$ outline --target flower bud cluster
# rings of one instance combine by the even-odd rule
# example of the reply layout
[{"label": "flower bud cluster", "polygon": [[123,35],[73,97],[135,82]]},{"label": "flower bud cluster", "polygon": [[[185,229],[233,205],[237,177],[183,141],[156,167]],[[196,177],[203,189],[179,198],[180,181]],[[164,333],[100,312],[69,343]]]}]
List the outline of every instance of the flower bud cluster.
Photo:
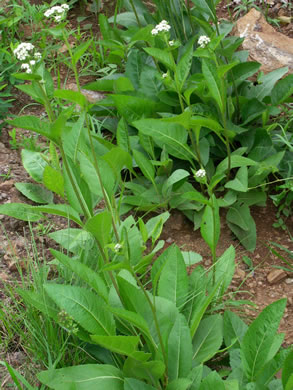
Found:
[{"label": "flower bud cluster", "polygon": [[210,44],[210,38],[206,36],[200,36],[199,40],[198,38],[198,43],[201,48],[205,48],[208,44],[209,42]]},{"label": "flower bud cluster", "polygon": [[59,324],[65,328],[68,332],[72,334],[76,334],[78,331],[78,327],[74,320],[65,310],[61,310],[58,314],[58,318]]},{"label": "flower bud cluster", "polygon": [[20,43],[13,51],[14,54],[17,59],[21,61],[27,61],[21,65],[21,69],[25,71],[27,72],[25,73],[32,73],[32,68],[42,57],[41,53],[37,52],[34,52],[35,48],[35,46],[30,43],[27,43],[23,42],[25,43]]},{"label": "flower bud cluster", "polygon": [[200,170],[196,171],[195,176],[198,178],[204,178],[206,175],[206,171],[203,169],[198,169]]},{"label": "flower bud cluster", "polygon": [[54,6],[45,11],[44,16],[48,18],[52,17],[56,22],[60,22],[66,15],[67,10],[68,12],[69,7],[67,4],[63,4],[60,6]]},{"label": "flower bud cluster", "polygon": [[171,28],[167,21],[163,20],[157,25],[156,25],[154,29],[152,29],[151,33],[152,35],[156,35],[160,33],[161,32],[168,32]]}]

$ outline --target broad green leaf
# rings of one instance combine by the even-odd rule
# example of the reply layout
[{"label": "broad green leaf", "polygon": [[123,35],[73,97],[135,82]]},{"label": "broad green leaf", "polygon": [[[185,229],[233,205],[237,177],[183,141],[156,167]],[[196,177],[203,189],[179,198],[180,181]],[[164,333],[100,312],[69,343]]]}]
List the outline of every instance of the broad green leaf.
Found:
[{"label": "broad green leaf", "polygon": [[226,346],[230,346],[233,342],[237,341],[233,346],[233,348],[239,348],[243,338],[248,328],[248,327],[243,320],[234,313],[230,311],[225,311],[224,314],[224,336],[225,344]]},{"label": "broad green leaf", "polygon": [[78,260],[70,258],[64,254],[51,248],[52,255],[61,263],[68,268],[73,272],[81,279],[85,281],[90,287],[94,289],[96,293],[106,301],[108,300],[108,291],[104,281],[98,273],[94,271],[85,264],[82,263]]},{"label": "broad green leaf", "polygon": [[36,308],[37,310],[50,317],[56,321],[58,320],[58,315],[59,311],[57,307],[53,302],[47,295],[42,292],[43,293],[37,293],[39,292],[29,290],[25,290],[18,288],[16,291],[23,299],[25,301],[26,305],[30,305]]},{"label": "broad green leaf", "polygon": [[40,183],[42,183],[43,177],[43,173],[46,166],[48,165],[44,158],[42,157],[42,153],[29,150],[25,149],[22,149],[21,153],[22,163],[25,169],[34,180]]},{"label": "broad green leaf", "polygon": [[54,91],[54,96],[58,98],[64,99],[79,105],[79,106],[84,107],[86,106],[87,102],[87,100],[85,96],[81,93],[77,91],[72,90],[58,89]]},{"label": "broad green leaf", "polygon": [[[80,154],[79,156],[80,166],[81,172],[83,177],[86,181],[92,193],[98,196],[102,197],[103,195],[98,175],[93,163],[86,155]],[[107,193],[110,195],[112,194],[115,186],[116,180],[113,170],[106,161],[102,158],[97,158],[97,162],[100,170],[102,183]]]},{"label": "broad green leaf", "polygon": [[273,105],[277,105],[282,103],[289,97],[293,94],[293,74],[290,74],[284,78],[277,82],[277,83],[274,87],[271,93],[271,97],[272,103]]},{"label": "broad green leaf", "polygon": [[111,213],[108,211],[103,211],[90,218],[86,223],[85,225],[85,229],[89,232],[93,234],[93,235],[100,244],[103,249],[109,242],[111,238],[112,218]]},{"label": "broad green leaf", "polygon": [[201,298],[198,300],[196,300],[196,305],[193,309],[190,322],[190,332],[193,339],[194,335],[198,328],[201,322],[203,316],[208,307],[217,293],[222,282],[221,278],[214,286],[212,290],[210,292],[208,296],[205,295],[205,290],[201,292]]},{"label": "broad green leaf", "polygon": [[15,118],[12,120],[8,121],[8,123],[16,127],[22,128],[24,129],[33,131],[53,141],[57,141],[50,133],[50,126],[49,122],[42,120],[37,117],[33,116],[22,116]]},{"label": "broad green leaf", "polygon": [[181,251],[182,255],[183,255],[184,261],[187,267],[189,267],[202,261],[202,256],[198,253],[197,253],[190,251]]},{"label": "broad green leaf", "polygon": [[291,388],[293,388],[293,381],[292,377],[293,373],[293,350],[292,350],[287,357],[284,363],[282,373],[282,383],[284,388],[286,388],[287,385],[290,381],[291,383]]},{"label": "broad green leaf", "polygon": [[15,183],[15,187],[25,196],[29,199],[37,203],[47,204],[48,203],[52,203],[53,201],[53,196],[52,192],[49,191],[40,185],[31,183]]},{"label": "broad green leaf", "polygon": [[250,92],[250,96],[253,97],[257,98],[258,100],[262,101],[265,97],[270,95],[276,82],[282,78],[288,71],[288,67],[282,67],[284,68],[279,68],[269,73],[268,73],[261,78],[261,84],[254,86],[254,88],[251,88]]},{"label": "broad green leaf", "polygon": [[209,91],[211,95],[214,99],[219,108],[220,112],[224,113],[223,112],[224,108],[224,104],[225,104],[223,96],[224,96],[223,86],[221,85],[221,81],[218,77],[217,75],[217,71],[214,65],[210,62],[204,59],[202,61],[202,71],[208,87]]},{"label": "broad green leaf", "polygon": [[223,322],[222,317],[219,313],[215,315],[212,315],[205,318],[201,321],[193,338],[193,358],[198,364],[203,363],[208,360],[212,358],[217,352],[221,346],[223,339]]},{"label": "broad green leaf", "polygon": [[124,95],[120,95],[116,94],[112,95],[114,102],[120,116],[124,118],[128,123],[142,118],[143,117],[152,117],[156,112],[160,110],[160,107],[156,101],[149,99],[136,96]]},{"label": "broad green leaf", "polygon": [[185,318],[181,313],[176,318],[173,326],[171,331],[169,335],[168,346],[168,377],[170,381],[175,380],[179,378],[186,378],[190,372],[192,365],[192,342],[189,328],[187,322]]},{"label": "broad green leaf", "polygon": [[215,282],[216,284],[219,280],[223,280],[219,294],[221,296],[223,296],[231,282],[234,274],[235,266],[235,250],[233,246],[231,245],[221,256],[217,261],[215,265]]},{"label": "broad green leaf", "polygon": [[[114,22],[114,18],[116,19],[116,23],[123,26],[128,28],[133,26],[136,27],[137,25],[137,20],[135,15],[134,12],[123,12],[111,17],[108,20],[109,23],[113,23]],[[145,26],[146,23],[144,18],[142,14],[138,14],[139,19],[142,26]]]},{"label": "broad green leaf", "polygon": [[136,90],[138,90],[140,86],[141,74],[146,62],[147,54],[138,49],[134,48],[130,51],[128,58],[127,59],[127,60],[125,68],[125,74],[131,81]]},{"label": "broad green leaf", "polygon": [[234,179],[232,180],[231,180],[225,184],[225,188],[227,188],[231,189],[235,191],[242,192],[247,192],[248,190],[248,171],[247,166],[242,166],[238,171]]},{"label": "broad green leaf", "polygon": [[274,345],[274,341],[286,304],[286,299],[281,299],[267,306],[251,324],[243,338],[241,346],[241,355],[245,372],[248,379],[254,381],[261,372],[266,363],[273,358],[276,352],[272,348]]},{"label": "broad green leaf", "polygon": [[8,216],[25,221],[26,221],[34,222],[39,220],[44,217],[43,216],[40,212],[35,211],[32,206],[22,203],[8,203],[0,205],[0,214],[8,215]]},{"label": "broad green leaf", "polygon": [[293,374],[291,374],[287,382],[285,390],[292,390],[293,388]]},{"label": "broad green leaf", "polygon": [[219,209],[216,198],[213,194],[212,205],[206,205],[204,211],[200,228],[201,234],[204,239],[209,246],[211,250],[215,250],[218,241],[220,236],[220,222]]},{"label": "broad green leaf", "polygon": [[201,193],[194,189],[193,191],[187,192],[182,195],[183,198],[186,199],[190,200],[203,204],[210,206],[211,204],[211,202],[207,199],[206,199],[204,195],[201,194]]},{"label": "broad green leaf", "polygon": [[156,390],[153,386],[146,384],[146,383],[136,379],[132,378],[125,378],[124,382],[124,386],[123,390]]},{"label": "broad green leaf", "polygon": [[191,384],[191,380],[187,378],[179,378],[177,379],[176,379],[171,382],[169,382],[166,388],[166,390],[187,390],[189,389]]},{"label": "broad green leaf", "polygon": [[93,244],[93,239],[92,235],[88,232],[82,229],[71,228],[67,228],[53,232],[47,235],[54,240],[64,248],[69,251],[75,253],[79,253],[83,249],[89,249]]},{"label": "broad green leaf", "polygon": [[124,388],[123,384],[124,380],[121,371],[116,367],[104,364],[85,364],[87,365],[82,365],[50,370],[40,372],[37,376],[42,383],[55,390],[95,390],[99,389],[108,390],[123,390]]},{"label": "broad green leaf", "polygon": [[147,157],[142,153],[137,150],[133,150],[133,155],[135,160],[137,164],[141,170],[144,176],[153,183],[154,183],[155,171],[154,167]]},{"label": "broad green leaf", "polygon": [[184,84],[189,74],[192,62],[193,54],[193,45],[195,40],[195,36],[187,43],[184,49],[184,53],[182,57],[180,59],[176,67],[176,76],[179,82],[180,88],[181,91],[182,89]]},{"label": "broad green leaf", "polygon": [[128,357],[124,363],[123,372],[126,377],[131,377],[139,379],[143,379],[150,382],[154,380],[159,380],[163,375],[165,370],[165,366],[163,362],[159,360],[153,360],[145,362],[139,361],[132,358]]},{"label": "broad green leaf", "polygon": [[145,51],[151,56],[163,64],[169,69],[175,71],[176,66],[173,58],[171,53],[161,49],[155,48],[144,48]]},{"label": "broad green leaf", "polygon": [[118,147],[113,147],[109,152],[103,155],[102,159],[104,159],[113,170],[114,174],[115,174],[116,178],[120,178],[120,173],[123,168],[126,167],[131,171],[132,169],[132,158],[130,154],[122,148]]},{"label": "broad green leaf", "polygon": [[22,80],[30,81],[35,80],[40,81],[42,79],[40,75],[36,74],[22,73],[13,73],[10,75],[17,79]]},{"label": "broad green leaf", "polygon": [[38,212],[38,211],[44,213],[62,216],[63,217],[69,220],[71,220],[78,224],[78,225],[83,226],[83,225],[79,217],[79,214],[70,206],[66,204],[47,204],[49,205],[39,206],[32,206],[32,209]]},{"label": "broad green leaf", "polygon": [[58,306],[72,317],[74,321],[87,331],[92,334],[110,336],[115,334],[115,325],[113,317],[107,310],[103,300],[95,294],[89,290],[81,287],[48,283],[44,287],[48,295],[56,304]]},{"label": "broad green leaf", "polygon": [[154,119],[143,119],[138,121],[133,122],[133,124],[138,130],[147,135],[152,136],[159,145],[165,145],[168,152],[172,155],[178,158],[185,160],[189,160],[197,159],[187,144],[187,131],[181,126],[175,123],[168,123],[162,120]]},{"label": "broad green leaf", "polygon": [[199,390],[226,390],[225,385],[220,376],[216,371],[214,371],[204,378],[199,388]]},{"label": "broad green leaf", "polygon": [[[258,163],[251,159],[239,155],[233,154],[235,155],[231,155],[231,169],[234,168],[238,167],[249,166],[258,165]],[[221,162],[218,166],[216,171],[216,175],[219,175],[225,172],[228,168],[228,157],[221,161]]]},{"label": "broad green leaf", "polygon": [[190,389],[188,390],[199,390],[200,385],[202,377],[203,367],[203,365],[198,365],[192,369],[188,375],[188,379],[192,380],[191,381]]},{"label": "broad green leaf", "polygon": [[137,347],[140,340],[138,336],[107,336],[95,335],[91,335],[91,339],[96,343],[104,348],[108,349],[112,352],[117,353],[122,355],[131,356],[137,351]]},{"label": "broad green leaf", "polygon": [[88,41],[81,43],[78,47],[74,48],[73,56],[72,61],[75,66],[79,60],[87,50],[91,44],[93,40],[91,39],[88,40]]},{"label": "broad green leaf", "polygon": [[172,246],[170,250],[168,250],[168,258],[160,272],[160,277],[158,285],[158,295],[167,299],[175,303],[178,308],[182,308],[185,303],[187,299],[188,293],[188,278],[185,263],[182,255],[180,249],[176,246]]},{"label": "broad green leaf", "polygon": [[231,74],[233,74],[235,82],[238,84],[245,80],[249,77],[253,76],[259,69],[261,65],[260,63],[256,62],[242,62],[237,65],[231,70]]},{"label": "broad green leaf", "polygon": [[180,184],[186,181],[188,176],[190,176],[190,173],[183,169],[177,169],[177,170],[173,172],[164,184],[163,187],[162,192],[164,196],[168,196],[166,195],[173,189],[177,189]]},{"label": "broad green leaf", "polygon": [[241,105],[241,106],[242,125],[244,126],[251,122],[255,119],[261,116],[262,113],[267,110],[267,105],[261,102],[257,99],[256,98],[252,98],[247,101]]},{"label": "broad green leaf", "polygon": [[43,172],[43,176],[42,178],[44,186],[51,191],[62,197],[64,197],[64,180],[62,175],[61,172],[53,168],[49,165],[45,165]]},{"label": "broad green leaf", "polygon": [[242,245],[249,251],[254,251],[256,244],[256,226],[253,218],[250,213],[249,206],[246,204],[240,205],[238,201],[237,203],[230,207],[226,216],[226,219],[229,227],[239,240]]},{"label": "broad green leaf", "polygon": [[[261,374],[259,375],[257,379],[257,383],[261,385],[267,385],[274,379],[278,372],[282,369],[282,375],[284,372],[284,365],[286,361],[286,360],[290,354],[290,349],[280,349],[280,350],[273,359],[268,362],[264,367]],[[282,390],[286,387],[284,386],[283,385]],[[290,373],[293,372],[291,369]]]},{"label": "broad green leaf", "polygon": [[140,330],[145,335],[150,339],[151,339],[151,335],[150,334],[148,325],[144,318],[138,313],[124,309],[110,306],[107,306],[107,309],[116,317],[122,320],[126,321]]},{"label": "broad green leaf", "polygon": [[153,217],[146,222],[145,226],[148,234],[148,238],[151,237],[153,237],[157,226],[160,222],[161,220],[163,224],[167,221],[170,216],[170,213],[167,211],[157,216]]}]

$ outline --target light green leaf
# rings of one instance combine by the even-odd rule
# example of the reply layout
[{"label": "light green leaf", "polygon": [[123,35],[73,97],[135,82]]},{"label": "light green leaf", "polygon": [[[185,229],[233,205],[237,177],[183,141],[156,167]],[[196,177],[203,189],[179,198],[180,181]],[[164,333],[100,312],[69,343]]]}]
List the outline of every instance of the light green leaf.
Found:
[{"label": "light green leaf", "polygon": [[243,321],[234,313],[230,311],[225,311],[224,314],[224,335],[225,345],[228,346],[232,344],[236,339],[237,341],[233,347],[235,348],[239,348],[243,338],[248,328],[244,321]]},{"label": "light green leaf", "polygon": [[160,270],[160,277],[158,285],[158,295],[167,299],[176,304],[177,307],[180,308],[184,305],[187,299],[188,293],[188,278],[185,263],[183,257],[179,248],[174,245],[168,249],[168,257],[164,263],[157,260],[158,264],[160,263],[164,266]]},{"label": "light green leaf", "polygon": [[87,40],[89,41],[84,42],[74,49],[73,56],[72,60],[73,64],[77,64],[77,63],[82,56],[87,50],[91,44],[93,40],[91,39]]},{"label": "light green leaf", "polygon": [[293,373],[293,349],[287,357],[283,366],[282,375],[282,383],[284,387],[285,388],[289,382],[291,382],[291,386],[290,389],[293,388],[293,377],[292,379]]},{"label": "light green leaf", "polygon": [[31,183],[15,183],[15,187],[25,196],[29,199],[37,203],[41,203],[45,204],[54,202],[53,201],[53,194],[40,185]]},{"label": "light green leaf", "polygon": [[38,212],[38,211],[44,213],[62,216],[63,217],[69,220],[71,220],[78,224],[78,225],[83,226],[83,225],[79,217],[79,214],[70,206],[66,204],[47,204],[49,205],[41,206],[32,206],[32,209]]},{"label": "light green leaf", "polygon": [[178,158],[185,160],[192,160],[197,158],[195,156],[187,144],[187,131],[181,126],[175,123],[168,123],[162,120],[156,119],[143,119],[138,121],[133,122],[133,124],[138,130],[147,135],[152,136],[159,145],[165,145],[168,152],[172,155]]},{"label": "light green leaf", "polygon": [[22,163],[25,169],[34,180],[40,183],[42,183],[43,177],[43,173],[46,166],[48,165],[44,158],[42,157],[42,153],[24,149],[22,149],[21,154],[22,159]]},{"label": "light green leaf", "polygon": [[112,224],[112,220],[111,213],[108,211],[103,211],[90,218],[86,223],[85,225],[85,229],[89,232],[93,234],[93,235],[98,241],[102,247],[103,248],[108,244],[111,238],[110,231],[111,233]]},{"label": "light green leaf", "polygon": [[137,164],[141,170],[144,176],[153,183],[154,183],[155,171],[154,167],[150,161],[149,161],[145,155],[137,150],[133,150],[133,155],[135,160]]},{"label": "light green leaf", "polygon": [[241,346],[241,353],[244,369],[247,376],[248,380],[254,381],[261,372],[267,362],[274,357],[274,354],[272,348],[277,331],[286,306],[286,299],[281,299],[267,306],[251,324],[243,338]]},{"label": "light green leaf", "polygon": [[204,211],[200,228],[201,234],[204,239],[209,246],[211,250],[215,250],[218,241],[220,236],[220,224],[219,207],[218,207],[216,198],[213,194],[213,199],[212,201],[213,207],[209,205],[206,205]]},{"label": "light green leaf", "polygon": [[108,291],[104,281],[98,273],[94,271],[86,265],[75,259],[70,258],[64,254],[51,248],[51,252],[54,257],[73,272],[81,279],[85,281],[88,285],[94,289],[96,293],[106,301],[108,300]]},{"label": "light green leaf", "polygon": [[61,99],[67,100],[76,104],[77,104],[82,107],[85,107],[87,103],[87,100],[85,96],[81,93],[77,91],[72,90],[58,89],[54,91],[54,96]]},{"label": "light green leaf", "polygon": [[144,49],[149,55],[153,57],[157,60],[163,64],[169,69],[174,71],[176,67],[176,66],[171,53],[161,49],[155,48],[144,48]]},{"label": "light green leaf", "polygon": [[93,244],[93,238],[91,234],[86,231],[82,229],[68,228],[69,229],[64,229],[53,232],[47,235],[54,240],[63,247],[67,250],[76,253],[80,253],[81,249],[90,248]]},{"label": "light green leaf", "polygon": [[214,371],[204,378],[199,388],[199,390],[225,390],[225,387],[224,382],[216,371]]},{"label": "light green leaf", "polygon": [[187,322],[185,318],[181,313],[176,318],[168,339],[168,377],[170,381],[175,380],[179,378],[186,378],[190,372],[192,365],[192,342],[189,328]]},{"label": "light green leaf", "polygon": [[215,315],[212,315],[205,318],[201,321],[195,334],[193,340],[193,359],[199,364],[204,362],[212,358],[217,352],[221,346],[223,339],[223,322],[222,317],[219,313]]},{"label": "light green leaf", "polygon": [[123,383],[124,381],[123,376],[120,370],[113,366],[102,364],[87,364],[83,365],[75,366],[52,370],[42,371],[37,376],[42,383],[55,390],[95,390],[99,389],[108,390],[123,390]]},{"label": "light green leaf", "polygon": [[293,74],[290,74],[284,78],[277,82],[277,83],[274,87],[271,93],[271,98],[273,106],[274,105],[278,105],[282,103],[289,97],[293,94]]},{"label": "light green leaf", "polygon": [[22,203],[8,203],[0,205],[0,214],[8,215],[8,216],[25,221],[26,221],[34,222],[39,220],[44,216],[39,212],[35,211],[32,206]]},{"label": "light green leaf", "polygon": [[73,319],[76,322],[87,331],[92,334],[110,336],[115,334],[115,325],[113,317],[107,310],[103,300],[95,294],[89,290],[81,287],[49,283],[44,285],[45,290],[51,299],[63,310],[69,314]]},{"label": "light green leaf", "polygon": [[225,184],[225,188],[227,188],[231,189],[235,191],[242,192],[247,192],[248,190],[248,171],[247,166],[242,166],[238,171],[234,179],[232,180],[231,180]]},{"label": "light green leaf", "polygon": [[125,378],[124,383],[124,390],[156,390],[153,386],[146,384],[146,383],[136,379],[132,378]]},{"label": "light green leaf", "polygon": [[223,88],[221,84],[221,80],[219,79],[217,74],[217,70],[214,65],[210,62],[204,59],[202,61],[202,71],[208,87],[209,91],[211,95],[214,99],[219,108],[220,112],[224,113],[223,112],[225,103],[223,98],[224,94]]},{"label": "light green leaf", "polygon": [[165,366],[163,362],[159,360],[155,360],[144,362],[136,360],[130,357],[128,357],[124,363],[123,372],[125,376],[131,377],[139,379],[144,379],[151,382],[153,380],[159,380],[163,375],[165,370]]},{"label": "light green leaf", "polygon": [[54,192],[58,195],[62,197],[64,197],[64,180],[62,174],[57,170],[53,168],[49,165],[46,165],[43,172],[43,183],[45,187]]},{"label": "light green leaf", "polygon": [[200,254],[190,251],[181,251],[182,255],[183,255],[184,261],[187,267],[191,267],[190,266],[198,263],[202,261],[202,257]]},{"label": "light green leaf", "polygon": [[215,265],[215,283],[216,283],[221,279],[223,280],[219,294],[221,296],[225,295],[224,294],[231,282],[234,274],[235,266],[235,250],[233,246],[231,245],[221,256],[217,261]]},{"label": "light green leaf", "polygon": [[95,335],[91,335],[91,339],[96,343],[104,348],[108,349],[112,352],[128,356],[133,356],[135,351],[137,351],[137,347],[140,340],[138,336],[107,336]]}]

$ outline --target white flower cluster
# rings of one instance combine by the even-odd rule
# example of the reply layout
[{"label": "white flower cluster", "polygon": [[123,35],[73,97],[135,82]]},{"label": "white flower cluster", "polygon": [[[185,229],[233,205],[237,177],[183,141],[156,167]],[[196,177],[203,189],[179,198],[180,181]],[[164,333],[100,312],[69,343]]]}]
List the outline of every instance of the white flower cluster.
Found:
[{"label": "white flower cluster", "polygon": [[35,46],[30,43],[20,43],[13,51],[13,52],[15,56],[18,60],[22,61],[26,59],[30,56],[30,52],[33,51],[34,47]]},{"label": "white flower cluster", "polygon": [[18,60],[23,61],[27,60],[27,62],[21,65],[21,69],[26,71],[26,73],[32,73],[32,68],[42,57],[41,53],[37,52],[34,53],[35,46],[30,43],[24,43],[26,42],[19,44],[13,51],[13,52],[15,56]]},{"label": "white flower cluster", "polygon": [[154,29],[152,29],[151,33],[152,35],[156,35],[160,33],[161,32],[167,32],[169,31],[171,27],[168,23],[167,21],[163,20],[157,25],[156,25]]},{"label": "white flower cluster", "polygon": [[201,48],[205,48],[208,44],[210,42],[210,38],[206,36],[200,36],[199,40],[198,38],[198,43]]},{"label": "white flower cluster", "polygon": [[68,12],[69,7],[67,4],[63,4],[60,6],[54,6],[45,11],[44,16],[48,18],[53,17],[56,22],[60,22],[66,15],[67,10]]},{"label": "white flower cluster", "polygon": [[204,178],[206,175],[206,171],[203,169],[198,169],[200,170],[196,171],[195,176],[198,178]]}]

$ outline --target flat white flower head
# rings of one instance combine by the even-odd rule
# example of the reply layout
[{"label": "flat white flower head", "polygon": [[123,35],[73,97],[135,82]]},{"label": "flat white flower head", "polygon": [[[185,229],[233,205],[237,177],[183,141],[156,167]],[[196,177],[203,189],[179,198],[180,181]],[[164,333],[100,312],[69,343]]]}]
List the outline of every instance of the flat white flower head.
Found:
[{"label": "flat white flower head", "polygon": [[200,36],[199,40],[198,38],[198,43],[201,48],[205,48],[208,44],[209,42],[210,44],[210,38],[206,36]]},{"label": "flat white flower head", "polygon": [[114,246],[114,250],[117,252],[119,252],[120,249],[122,249],[122,245],[118,243]]},{"label": "flat white flower head", "polygon": [[163,79],[164,78],[167,78],[168,74],[166,73],[162,74]]},{"label": "flat white flower head", "polygon": [[66,4],[62,4],[61,6],[54,6],[50,8],[44,12],[44,16],[48,18],[52,17],[56,22],[59,22],[66,17],[66,14],[69,8],[70,7]]},{"label": "flat white flower head", "polygon": [[161,32],[168,32],[171,28],[167,21],[163,20],[157,25],[156,25],[154,29],[152,29],[151,33],[152,35],[156,35],[160,33]]},{"label": "flat white flower head", "polygon": [[195,176],[198,178],[204,178],[206,175],[206,171],[203,169],[198,169],[200,170],[196,171]]},{"label": "flat white flower head", "polygon": [[23,61],[25,60],[31,55],[30,52],[33,51],[34,47],[35,46],[30,43],[24,43],[26,42],[19,44],[13,51],[13,52],[15,56],[18,60]]},{"label": "flat white flower head", "polygon": [[175,44],[174,40],[170,40],[169,43],[170,46],[174,46],[174,42]]}]

